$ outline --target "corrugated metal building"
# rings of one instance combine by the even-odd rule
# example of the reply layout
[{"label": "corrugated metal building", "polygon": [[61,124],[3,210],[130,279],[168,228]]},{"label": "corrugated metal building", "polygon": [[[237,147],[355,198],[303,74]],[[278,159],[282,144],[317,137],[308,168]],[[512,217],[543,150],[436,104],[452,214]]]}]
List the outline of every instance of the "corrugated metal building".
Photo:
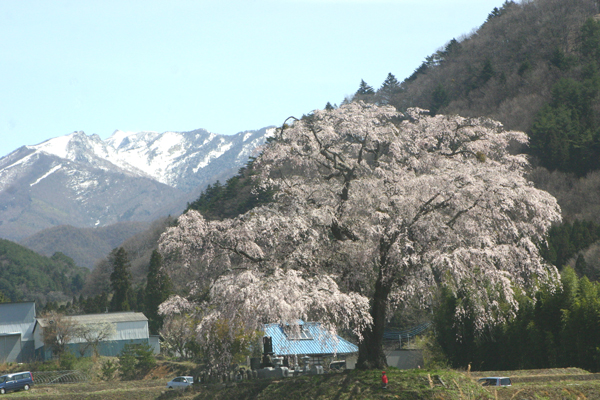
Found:
[{"label": "corrugated metal building", "polygon": [[336,355],[342,356],[358,352],[358,346],[353,344],[337,335],[333,335],[321,327],[319,323],[299,321],[300,331],[295,331],[291,330],[286,327],[279,324],[269,324],[265,325],[265,336],[272,337],[273,352],[278,356],[308,356],[312,358],[311,362],[321,362],[324,357],[332,357]]},{"label": "corrugated metal building", "polygon": [[35,302],[22,302],[20,303],[0,303],[0,362],[24,362],[32,360],[34,356],[34,347],[33,328],[35,321]]},{"label": "corrugated metal building", "polygon": [[[148,325],[148,319],[143,313],[135,312],[117,312],[113,313],[91,314],[85,315],[71,316],[65,317],[70,319],[74,324],[94,327],[109,324],[113,326],[110,336],[105,340],[100,342],[98,348],[99,354],[105,356],[117,356],[126,344],[147,344],[153,347],[155,354],[160,351],[157,338],[149,336]],[[43,318],[38,318],[33,331],[33,335],[35,343],[35,353],[38,359],[45,360],[52,357],[51,350],[43,343],[43,329],[49,326],[52,322]],[[74,338],[69,342],[68,346],[74,354],[79,355],[80,348],[85,342],[80,338]],[[86,353],[89,354],[92,350],[88,349]]]}]

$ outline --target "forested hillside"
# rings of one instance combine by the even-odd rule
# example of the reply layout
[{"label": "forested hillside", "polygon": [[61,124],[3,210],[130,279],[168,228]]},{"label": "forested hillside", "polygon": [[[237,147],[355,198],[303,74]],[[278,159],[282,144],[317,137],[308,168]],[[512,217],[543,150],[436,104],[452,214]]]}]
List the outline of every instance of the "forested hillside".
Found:
[{"label": "forested hillside", "polygon": [[434,113],[455,113],[466,116],[488,116],[502,122],[507,128],[525,131],[531,136],[531,150],[538,158],[541,165],[549,169],[576,173],[579,177],[600,167],[600,134],[596,126],[600,116],[598,93],[600,82],[600,24],[593,18],[599,12],[597,2],[592,0],[539,0],[517,3],[508,1],[499,9],[492,10],[485,24],[465,38],[451,40],[445,47],[429,57],[401,86],[401,92],[389,102],[402,110],[412,105],[429,109]]},{"label": "forested hillside", "polygon": [[[133,288],[138,289],[144,285],[152,252],[157,248],[157,244],[160,236],[175,220],[171,217],[166,217],[154,221],[149,228],[129,238],[116,246],[121,247],[127,252],[129,261],[131,265],[130,271],[132,279],[131,281]],[[110,262],[110,250],[104,257],[97,262],[94,268],[87,278],[83,292],[85,296],[96,296],[102,293],[110,293],[110,275],[112,271],[112,266]]]},{"label": "forested hillside", "polygon": [[88,270],[77,266],[73,260],[61,253],[55,253],[51,258],[42,256],[22,246],[7,240],[0,239],[0,291],[8,301],[36,301],[42,305],[49,301],[65,301],[75,295],[79,294],[83,287]]},{"label": "forested hillside", "polygon": [[92,269],[96,263],[103,258],[114,248],[120,245],[126,240],[139,233],[143,232],[149,228],[151,223],[132,221],[130,222],[122,222],[103,227],[93,228],[81,228],[65,225],[45,229],[21,241],[21,244],[41,254],[49,256],[58,251],[71,256],[77,265]]},{"label": "forested hillside", "polygon": [[199,211],[209,220],[235,217],[257,206],[271,201],[273,193],[270,191],[260,189],[255,183],[251,177],[257,174],[254,170],[254,163],[252,159],[245,167],[241,168],[235,176],[227,180],[224,186],[218,181],[214,184],[209,186],[202,193],[198,199],[188,205],[186,211],[191,209]]},{"label": "forested hillside", "polygon": [[515,317],[505,323],[494,326],[483,334],[478,334],[473,320],[468,318],[457,324],[453,317],[461,302],[469,301],[468,295],[464,298],[445,291],[441,297],[441,304],[437,309],[434,317],[437,339],[446,354],[451,365],[459,368],[471,364],[474,370],[512,370],[576,366],[591,371],[600,371],[599,342],[600,319],[597,314],[600,309],[600,284],[588,281],[587,277],[579,278],[573,269],[565,268],[562,272],[561,285],[559,289],[547,288],[538,292],[535,301],[525,296],[519,297],[519,311]]},{"label": "forested hillside", "polygon": [[[494,9],[480,27],[464,37],[453,39],[425,60],[411,75],[400,83],[391,73],[377,91],[363,80],[353,97],[344,101],[362,101],[393,105],[401,111],[413,106],[429,109],[431,113],[456,114],[467,116],[487,116],[500,121],[509,129],[525,131],[530,137],[529,151],[534,169],[528,175],[536,186],[553,194],[560,204],[564,221],[569,224],[578,224],[580,220],[600,224],[600,128],[600,20],[598,1],[592,0],[536,0],[519,2],[506,1],[502,7]],[[559,259],[558,267],[568,263],[574,266],[578,252],[585,250],[585,258],[590,277],[597,277],[600,266],[587,249],[594,241],[576,244],[577,251],[553,248],[547,254],[569,254],[569,259]],[[550,247],[554,246],[557,240],[551,240]]]}]

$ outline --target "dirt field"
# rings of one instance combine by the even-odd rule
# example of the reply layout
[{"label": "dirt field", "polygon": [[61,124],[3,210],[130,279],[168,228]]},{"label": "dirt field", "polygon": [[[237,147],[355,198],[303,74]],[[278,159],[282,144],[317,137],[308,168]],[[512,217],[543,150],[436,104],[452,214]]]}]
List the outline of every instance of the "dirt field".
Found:
[{"label": "dirt field", "polygon": [[600,399],[600,374],[593,374],[577,368],[568,368],[564,369],[553,369],[533,370],[477,372],[470,375],[476,378],[487,376],[510,376],[513,383],[511,387],[495,389],[488,388],[489,393],[499,400],[589,400]]}]

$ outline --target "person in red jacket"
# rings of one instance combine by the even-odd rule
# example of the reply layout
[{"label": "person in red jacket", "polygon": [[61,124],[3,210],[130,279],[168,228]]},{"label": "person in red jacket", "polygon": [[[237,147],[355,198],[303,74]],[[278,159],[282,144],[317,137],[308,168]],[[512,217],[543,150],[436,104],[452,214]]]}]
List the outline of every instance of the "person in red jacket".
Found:
[{"label": "person in red jacket", "polygon": [[381,379],[382,383],[382,388],[387,390],[388,378],[385,371],[382,371],[382,375]]}]

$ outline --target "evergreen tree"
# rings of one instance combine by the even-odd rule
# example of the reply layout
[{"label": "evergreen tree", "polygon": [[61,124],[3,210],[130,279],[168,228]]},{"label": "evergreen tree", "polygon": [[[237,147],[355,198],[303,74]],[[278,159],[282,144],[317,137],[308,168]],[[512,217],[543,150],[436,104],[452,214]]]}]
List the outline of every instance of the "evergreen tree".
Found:
[{"label": "evergreen tree", "polygon": [[363,101],[369,103],[374,102],[375,92],[372,86],[368,85],[365,81],[361,79],[361,82],[359,88],[354,95],[352,101]]},{"label": "evergreen tree", "polygon": [[124,248],[120,247],[120,248],[113,250],[110,255],[110,262],[113,267],[113,271],[110,276],[110,281],[113,292],[113,297],[111,301],[111,311],[126,311],[130,310],[130,304],[128,300],[131,283],[131,275],[129,271],[130,264],[129,262],[127,253]]},{"label": "evergreen tree", "polygon": [[531,151],[538,156],[543,166],[551,170],[559,169],[565,171],[569,170],[570,162],[570,138],[575,136],[578,129],[576,121],[572,116],[572,111],[563,106],[555,109],[547,105],[541,110],[533,124],[530,135],[531,139]]},{"label": "evergreen tree", "polygon": [[496,73],[493,67],[492,63],[490,59],[486,59],[483,66],[479,76],[479,79],[482,85],[486,83],[493,77],[494,77]]},{"label": "evergreen tree", "polygon": [[99,311],[97,312],[104,312],[108,311],[109,303],[108,299],[108,295],[105,291],[98,296],[97,302],[96,300],[95,303],[97,306]]},{"label": "evergreen tree", "polygon": [[496,7],[494,7],[494,8],[490,14],[488,16],[486,22],[501,15],[501,10]]},{"label": "evergreen tree", "polygon": [[359,88],[355,94],[358,95],[371,95],[375,93],[373,87],[369,85],[363,80],[361,78],[361,82]]},{"label": "evergreen tree", "polygon": [[198,199],[188,205],[186,211],[192,209],[201,212],[206,219],[213,220],[220,220],[224,218],[231,218],[244,213],[255,207],[266,204],[272,201],[274,190],[261,188],[252,177],[257,174],[253,167],[254,159],[251,159],[246,166],[240,169],[237,175],[227,180],[226,185],[221,185],[218,181],[214,184],[208,186]]},{"label": "evergreen tree", "polygon": [[579,254],[576,260],[575,267],[574,267],[576,272],[580,275],[582,275],[587,276],[589,273],[587,264],[585,258],[583,254]]},{"label": "evergreen tree", "polygon": [[334,105],[333,107],[330,102],[327,102],[326,106],[325,107],[326,110],[330,111],[334,109]]},{"label": "evergreen tree", "polygon": [[600,60],[600,23],[592,18],[589,18],[584,24],[581,28],[581,38],[580,51],[583,56],[596,60]]},{"label": "evergreen tree", "polygon": [[430,114],[433,116],[437,114],[440,109],[448,105],[449,101],[449,97],[444,87],[440,83],[434,91],[432,97],[432,102],[430,108]]},{"label": "evergreen tree", "polygon": [[401,87],[398,81],[392,73],[388,73],[388,75],[386,79],[377,93],[378,103],[381,104],[395,104],[394,99],[397,94],[401,92]]},{"label": "evergreen tree", "polygon": [[157,333],[162,325],[163,319],[158,313],[158,308],[160,304],[166,300],[171,292],[171,284],[168,275],[161,271],[162,257],[158,251],[154,250],[151,257],[148,270],[147,281],[145,292],[145,311],[149,321],[149,328],[151,333]]},{"label": "evergreen tree", "polygon": [[[580,62],[572,77],[564,77],[557,81],[552,88],[552,100],[538,112],[530,131],[532,153],[538,156],[542,165],[551,170],[557,169],[566,172],[571,172],[583,177],[588,171],[600,169],[600,131],[598,127],[598,95],[600,91],[600,23],[589,19],[581,29]],[[572,56],[566,57],[560,49],[555,49],[550,59],[551,64],[563,71],[569,71],[577,60]]]}]

